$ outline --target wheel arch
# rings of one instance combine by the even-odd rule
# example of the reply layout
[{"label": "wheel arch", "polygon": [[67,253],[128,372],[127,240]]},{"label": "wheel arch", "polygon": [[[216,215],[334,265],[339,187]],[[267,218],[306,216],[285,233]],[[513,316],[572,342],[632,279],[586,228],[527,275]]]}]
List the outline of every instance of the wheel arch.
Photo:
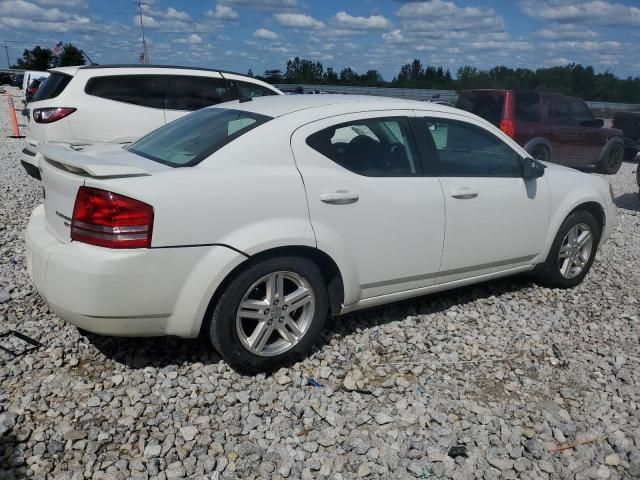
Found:
[{"label": "wheel arch", "polygon": [[333,258],[323,251],[317,248],[298,245],[276,247],[261,251],[249,257],[229,272],[215,290],[205,311],[204,316],[201,320],[200,333],[205,333],[208,327],[213,310],[219,299],[231,281],[238,275],[259,262],[272,258],[290,256],[299,256],[313,261],[320,269],[324,277],[329,298],[331,314],[336,315],[340,313],[344,299],[345,293],[342,273]]},{"label": "wheel arch", "polygon": [[576,212],[582,210],[589,212],[595,218],[599,225],[601,230],[601,235],[604,230],[606,223],[606,216],[605,211],[603,207],[600,203],[593,201],[589,201],[580,204],[573,208],[569,213],[567,217]]}]

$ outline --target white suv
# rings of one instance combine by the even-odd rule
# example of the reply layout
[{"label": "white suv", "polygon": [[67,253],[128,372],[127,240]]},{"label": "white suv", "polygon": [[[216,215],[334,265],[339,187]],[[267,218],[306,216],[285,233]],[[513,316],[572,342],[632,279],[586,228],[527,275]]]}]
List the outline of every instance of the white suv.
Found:
[{"label": "white suv", "polygon": [[41,142],[57,142],[75,144],[102,143],[128,143],[163,125],[200,108],[240,98],[283,94],[279,90],[264,82],[246,76],[225,71],[180,67],[137,65],[111,65],[103,66],[62,67],[49,70],[51,76],[42,85],[25,111],[29,118],[25,147],[22,151],[22,164],[30,175],[38,179],[40,175],[35,159],[37,145]]}]

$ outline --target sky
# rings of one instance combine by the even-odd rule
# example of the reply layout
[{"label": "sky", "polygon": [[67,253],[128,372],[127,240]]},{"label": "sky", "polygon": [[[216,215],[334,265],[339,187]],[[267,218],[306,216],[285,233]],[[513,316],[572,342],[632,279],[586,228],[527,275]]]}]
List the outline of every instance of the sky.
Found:
[{"label": "sky", "polygon": [[[207,67],[260,74],[267,69],[285,69],[287,60],[296,56],[317,61],[338,71],[348,66],[361,73],[374,68],[390,81],[402,65],[417,57],[424,64],[447,67],[454,73],[460,65],[470,65],[483,70],[495,66],[538,68],[573,63],[591,65],[598,71],[612,70],[618,76],[640,76],[640,0],[431,0],[416,2],[388,0],[143,0],[142,15],[151,63]],[[0,0],[0,46],[7,45],[12,64],[24,50],[39,45],[50,49],[59,42],[72,43],[83,49],[96,63],[136,63],[142,50],[137,0]],[[0,51],[0,66],[7,66],[3,47]]]}]

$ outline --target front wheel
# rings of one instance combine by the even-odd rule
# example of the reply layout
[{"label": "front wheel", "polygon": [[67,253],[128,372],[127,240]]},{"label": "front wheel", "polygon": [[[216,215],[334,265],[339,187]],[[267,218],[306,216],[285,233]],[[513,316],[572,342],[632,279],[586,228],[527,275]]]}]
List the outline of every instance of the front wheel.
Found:
[{"label": "front wheel", "polygon": [[557,288],[570,288],[580,284],[590,269],[595,257],[601,234],[601,228],[591,213],[584,210],[580,210],[569,215],[560,228],[553,243],[546,261],[539,270],[539,278],[544,285]]},{"label": "front wheel", "polygon": [[314,344],[321,336],[329,310],[327,290],[321,271],[312,261],[301,257],[284,257],[265,260],[250,266],[230,282],[216,304],[210,323],[209,334],[212,343],[228,364],[239,371],[250,374],[274,370],[292,363],[309,354]]}]

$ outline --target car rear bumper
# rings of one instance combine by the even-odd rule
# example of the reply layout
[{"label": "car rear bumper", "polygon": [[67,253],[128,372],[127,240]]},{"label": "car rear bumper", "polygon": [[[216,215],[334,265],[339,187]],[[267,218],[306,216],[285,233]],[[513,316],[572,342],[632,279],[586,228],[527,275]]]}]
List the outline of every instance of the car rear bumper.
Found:
[{"label": "car rear bumper", "polygon": [[56,314],[66,321],[88,331],[100,334],[120,336],[147,336],[170,335],[185,337],[197,337],[202,320],[214,291],[228,272],[246,258],[232,249],[222,246],[114,250],[76,242],[62,243],[47,230],[44,208],[42,204],[33,211],[26,231],[27,265],[29,274],[37,290]]}]

